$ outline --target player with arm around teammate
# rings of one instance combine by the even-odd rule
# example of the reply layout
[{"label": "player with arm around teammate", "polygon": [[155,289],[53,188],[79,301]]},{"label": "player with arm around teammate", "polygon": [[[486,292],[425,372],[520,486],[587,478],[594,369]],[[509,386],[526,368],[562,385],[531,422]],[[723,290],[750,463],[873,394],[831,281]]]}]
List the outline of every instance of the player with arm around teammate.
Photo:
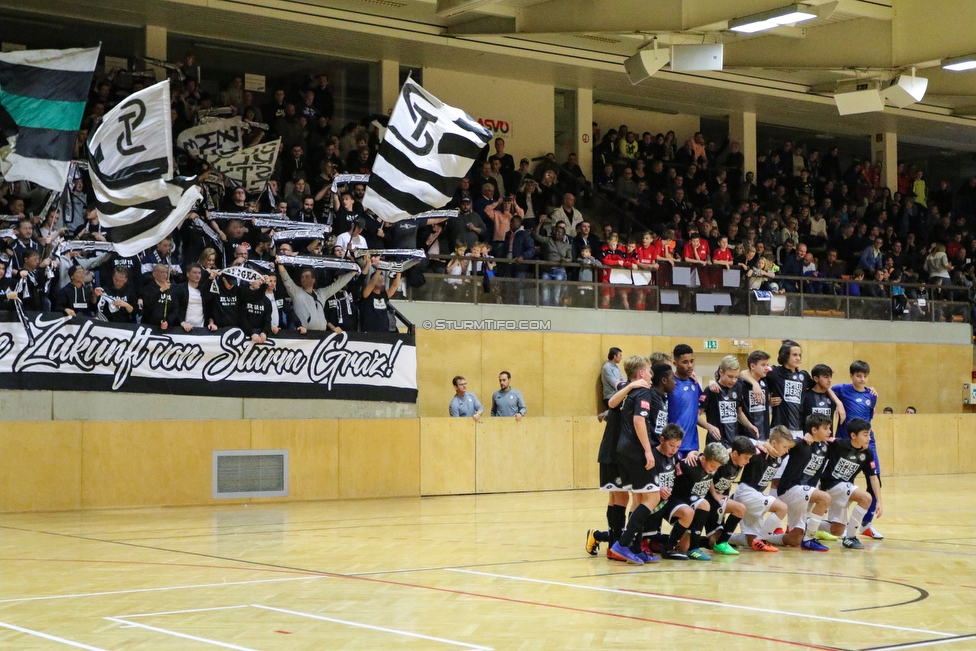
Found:
[{"label": "player with arm around teammate", "polygon": [[[856,418],[846,423],[850,439],[836,438],[829,443],[826,467],[821,478],[821,489],[827,492],[831,499],[828,518],[831,534],[842,537],[843,548],[863,550],[864,546],[856,537],[863,520],[872,503],[872,494],[853,484],[853,478],[862,471],[874,492],[877,503],[875,514],[879,518],[882,511],[880,484],[877,477],[875,457],[869,446],[871,441],[871,428],[869,422]],[[848,506],[855,504],[852,512],[848,518]]]},{"label": "player with arm around teammate", "polygon": [[[737,436],[731,440],[729,461],[721,466],[714,474],[712,484],[706,497],[710,507],[705,529],[711,549],[716,553],[727,555],[736,555],[740,554],[728,542],[745,515],[745,505],[729,497],[731,486],[756,452],[755,440],[742,436]],[[723,523],[722,516],[727,516]]]},{"label": "player with arm around teammate", "polygon": [[741,525],[741,533],[732,535],[730,542],[737,547],[748,546],[759,552],[779,552],[778,548],[766,541],[773,534],[787,514],[787,505],[775,497],[764,494],[778,469],[795,444],[795,440],[789,430],[783,426],[778,426],[769,433],[769,440],[757,444],[757,450],[744,469],[733,499],[744,505],[745,513]]},{"label": "player with arm around teammate", "polygon": [[798,440],[790,453],[779,483],[779,497],[787,507],[789,533],[770,536],[768,542],[780,546],[784,544],[809,551],[826,552],[828,548],[815,539],[815,535],[830,505],[831,499],[827,493],[817,488],[827,457],[827,442],[831,436],[831,423],[829,417],[821,414],[812,414],[806,421],[806,432],[803,438]]},{"label": "player with arm around teammate", "polygon": [[[701,531],[707,519],[710,507],[706,496],[709,492],[714,474],[720,467],[729,461],[730,453],[721,443],[714,442],[707,444],[701,457],[694,462],[686,460],[676,464],[674,488],[667,507],[668,517],[672,527],[664,557],[673,560],[687,560],[710,561],[711,557],[699,547]],[[687,556],[679,551],[679,544],[686,531],[689,535]]]}]

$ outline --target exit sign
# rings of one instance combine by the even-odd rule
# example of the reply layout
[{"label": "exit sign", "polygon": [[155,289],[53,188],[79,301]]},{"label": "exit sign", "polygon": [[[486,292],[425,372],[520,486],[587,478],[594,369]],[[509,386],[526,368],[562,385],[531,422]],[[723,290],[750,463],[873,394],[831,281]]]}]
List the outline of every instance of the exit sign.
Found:
[{"label": "exit sign", "polygon": [[710,339],[706,339],[703,343],[703,350],[710,350],[714,351],[718,350],[718,340]]}]

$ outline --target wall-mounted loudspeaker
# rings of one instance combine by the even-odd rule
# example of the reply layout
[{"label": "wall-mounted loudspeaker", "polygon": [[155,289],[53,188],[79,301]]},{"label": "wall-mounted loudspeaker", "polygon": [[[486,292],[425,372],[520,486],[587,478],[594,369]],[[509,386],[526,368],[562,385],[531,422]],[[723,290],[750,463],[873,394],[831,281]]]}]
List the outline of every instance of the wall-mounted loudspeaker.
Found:
[{"label": "wall-mounted loudspeaker", "polygon": [[670,58],[670,49],[653,49],[649,48],[639,51],[625,61],[625,70],[631,83],[635,85],[648,78],[652,75],[657,72],[669,62]]},{"label": "wall-mounted loudspeaker", "polygon": [[692,44],[690,45],[674,45],[671,49],[671,71],[721,71],[723,67],[724,53],[724,44]]}]

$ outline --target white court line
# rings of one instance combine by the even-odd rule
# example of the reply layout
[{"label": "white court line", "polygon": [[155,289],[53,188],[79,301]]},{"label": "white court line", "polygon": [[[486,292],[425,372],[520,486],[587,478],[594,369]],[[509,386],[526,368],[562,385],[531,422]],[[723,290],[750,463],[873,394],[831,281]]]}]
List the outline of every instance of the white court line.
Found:
[{"label": "white court line", "polygon": [[259,605],[252,605],[252,607],[277,612],[324,621],[346,625],[354,627],[390,633],[416,638],[444,643],[478,651],[493,651],[492,647],[479,646],[457,641],[394,629],[387,628],[332,618],[301,612]]},{"label": "white court line", "polygon": [[125,594],[205,588],[241,585],[245,585],[319,579],[332,577],[321,575],[310,575],[312,576],[293,577],[277,579],[258,580],[204,584],[163,587],[87,593],[6,599],[0,600],[0,604],[7,603],[39,601]]},{"label": "white court line", "polygon": [[239,605],[235,606],[215,607],[172,611],[137,614],[116,615],[117,618],[123,618],[148,617],[152,616],[203,612],[247,608],[247,605]]},{"label": "white court line", "polygon": [[961,641],[972,641],[976,635],[965,635],[949,639],[941,640],[932,640],[915,643],[892,645],[894,646],[876,647],[870,651],[884,651],[889,650],[893,651],[898,650],[919,648],[937,645],[949,644]]},{"label": "white court line", "polygon": [[919,633],[930,635],[955,636],[955,634],[853,620],[755,607],[736,604],[703,601],[696,599],[606,588],[505,575],[460,569],[449,568],[446,571],[528,582],[586,590],[669,601],[673,601],[694,604],[702,608],[707,607],[728,608],[768,614],[779,615],[856,625]]},{"label": "white court line", "polygon": [[38,637],[70,646],[91,651],[106,651],[103,649],[87,645],[37,631],[32,630],[13,625],[0,622],[0,627],[8,629],[25,634]]},{"label": "white court line", "polygon": [[209,639],[151,626],[139,623],[131,622],[119,618],[111,617],[105,617],[104,619],[120,624],[139,628],[168,635],[199,642],[237,651],[257,651],[257,650]]}]

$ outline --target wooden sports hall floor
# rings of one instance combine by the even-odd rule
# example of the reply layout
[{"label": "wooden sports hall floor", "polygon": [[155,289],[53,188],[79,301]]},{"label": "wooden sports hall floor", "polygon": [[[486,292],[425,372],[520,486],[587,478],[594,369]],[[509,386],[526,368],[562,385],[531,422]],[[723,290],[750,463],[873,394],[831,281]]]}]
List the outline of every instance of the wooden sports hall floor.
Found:
[{"label": "wooden sports hall floor", "polygon": [[633,649],[662,651],[691,648],[731,651],[750,649],[976,649],[976,502],[971,475],[885,479],[886,515],[878,523],[888,538],[861,551],[844,550],[835,542],[827,554],[786,550],[776,555],[752,552],[707,563],[667,562],[640,568],[585,555],[582,549],[586,527],[604,523],[605,499],[597,490],[373,501],[0,515],[0,649],[20,651],[69,649],[190,651],[221,648],[258,650],[407,649]]}]

